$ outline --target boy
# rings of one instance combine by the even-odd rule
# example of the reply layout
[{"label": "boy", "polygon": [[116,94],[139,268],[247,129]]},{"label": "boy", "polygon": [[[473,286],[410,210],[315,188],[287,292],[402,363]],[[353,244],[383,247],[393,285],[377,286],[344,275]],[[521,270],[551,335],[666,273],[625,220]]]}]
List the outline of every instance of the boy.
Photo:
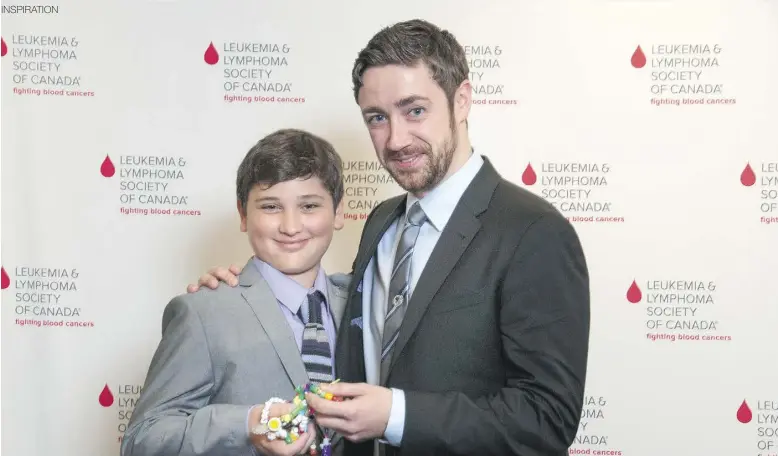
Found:
[{"label": "boy", "polygon": [[[328,383],[333,381],[332,361],[336,331],[345,306],[348,275],[326,276],[320,264],[335,231],[343,227],[342,198],[343,192],[342,161],[330,143],[309,132],[284,128],[265,137],[249,150],[238,170],[236,183],[241,232],[246,232],[255,255],[248,261],[239,278],[239,287],[222,286],[176,297],[164,308],[162,338],[149,367],[146,382],[122,442],[121,456],[168,456],[289,455],[306,453],[318,438],[312,421],[298,440],[291,444],[251,432],[261,420],[288,413],[292,404],[265,404],[273,397],[291,401],[296,386],[309,382]],[[338,439],[332,441],[337,453]]]}]

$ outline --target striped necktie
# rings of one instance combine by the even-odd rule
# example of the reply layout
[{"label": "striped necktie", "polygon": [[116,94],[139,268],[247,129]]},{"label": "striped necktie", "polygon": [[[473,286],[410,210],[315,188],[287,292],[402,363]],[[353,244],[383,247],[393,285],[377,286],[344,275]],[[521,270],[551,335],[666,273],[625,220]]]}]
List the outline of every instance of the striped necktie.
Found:
[{"label": "striped necktie", "polygon": [[411,261],[416,241],[421,227],[427,220],[426,215],[417,200],[408,210],[406,223],[397,249],[389,287],[387,313],[385,319],[381,360],[382,376],[385,376],[391,357],[392,350],[398,337],[401,323],[404,317],[410,294],[410,283]]},{"label": "striped necktie", "polygon": [[329,383],[333,381],[331,350],[327,333],[323,324],[321,304],[326,300],[320,291],[316,291],[308,295],[307,321],[303,318],[305,325],[301,350],[302,360],[311,382]]}]

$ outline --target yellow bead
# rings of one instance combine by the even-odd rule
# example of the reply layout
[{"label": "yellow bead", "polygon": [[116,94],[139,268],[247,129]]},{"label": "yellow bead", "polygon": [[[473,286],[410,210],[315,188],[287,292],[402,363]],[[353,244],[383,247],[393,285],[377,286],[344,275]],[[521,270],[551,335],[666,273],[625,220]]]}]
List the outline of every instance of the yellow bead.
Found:
[{"label": "yellow bead", "polygon": [[333,394],[331,393],[326,393],[325,395],[325,399],[330,400],[332,400],[333,396]]},{"label": "yellow bead", "polygon": [[291,415],[287,414],[286,414],[281,417],[281,418],[283,422],[290,422],[292,418],[291,419]]},{"label": "yellow bead", "polygon": [[275,432],[281,429],[281,422],[276,416],[268,421],[268,429]]},{"label": "yellow bead", "polygon": [[291,439],[293,442],[297,440],[298,439],[298,435],[296,434],[291,434]]},{"label": "yellow bead", "polygon": [[293,403],[296,405],[301,403],[301,401],[299,397],[297,396],[295,396],[293,400]]}]

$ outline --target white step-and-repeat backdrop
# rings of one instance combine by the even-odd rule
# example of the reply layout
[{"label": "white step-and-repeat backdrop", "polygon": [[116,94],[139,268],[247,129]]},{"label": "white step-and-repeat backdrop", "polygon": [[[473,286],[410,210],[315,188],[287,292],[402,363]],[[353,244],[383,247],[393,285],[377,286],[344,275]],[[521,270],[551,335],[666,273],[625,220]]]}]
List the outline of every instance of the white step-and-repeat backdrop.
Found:
[{"label": "white step-and-repeat backdrop", "polygon": [[421,1],[369,2],[257,1],[119,2],[77,0],[48,4],[2,5],[2,450],[9,455],[115,455],[160,334],[161,311],[169,299],[213,265],[243,264],[251,253],[235,211],[234,181],[238,164],[250,146],[267,133],[282,127],[306,128],[331,140],[346,160],[348,226],[337,234],[324,265],[331,272],[349,269],[366,213],[379,201],[400,191],[379,166],[351,93],[350,69],[358,51],[381,26],[420,16],[451,30],[466,47],[476,96],[469,127],[476,150],[490,158],[505,177],[554,202],[575,225],[583,241],[591,270],[592,302],[591,355],[584,414],[570,454],[614,456],[769,456],[778,454],[778,22],[778,2],[770,0],[645,1]]}]

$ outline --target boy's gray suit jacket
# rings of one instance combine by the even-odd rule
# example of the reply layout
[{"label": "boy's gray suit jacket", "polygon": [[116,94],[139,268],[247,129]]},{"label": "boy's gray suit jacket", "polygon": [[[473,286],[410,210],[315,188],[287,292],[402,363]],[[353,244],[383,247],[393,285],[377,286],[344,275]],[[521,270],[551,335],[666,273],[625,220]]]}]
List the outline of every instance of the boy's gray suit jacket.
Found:
[{"label": "boy's gray suit jacket", "polygon": [[[162,338],[150,364],[146,380],[121,444],[121,456],[190,456],[257,455],[248,438],[247,415],[251,406],[259,404],[274,396],[287,400],[293,399],[295,386],[308,383],[308,377],[292,332],[269,286],[250,260],[239,276],[239,285],[233,288],[221,282],[215,291],[204,287],[197,292],[174,297],[165,308],[162,320]],[[337,329],[344,312],[350,275],[337,274],[328,277],[328,300]],[[337,434],[334,439],[333,454],[340,454],[342,439]]]}]

